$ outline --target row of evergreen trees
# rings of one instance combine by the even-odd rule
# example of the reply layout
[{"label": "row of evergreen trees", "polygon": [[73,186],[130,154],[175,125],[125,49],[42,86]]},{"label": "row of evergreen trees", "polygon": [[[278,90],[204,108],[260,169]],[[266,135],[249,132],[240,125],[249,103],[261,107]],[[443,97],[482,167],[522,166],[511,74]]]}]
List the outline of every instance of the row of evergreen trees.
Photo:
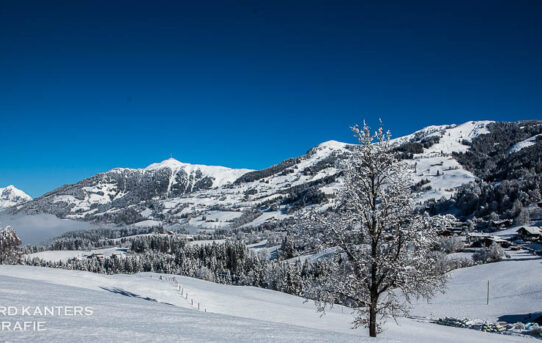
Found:
[{"label": "row of evergreen trees", "polygon": [[[78,270],[109,274],[122,273],[152,272],[183,275],[223,284],[252,286],[270,289],[296,295],[303,295],[303,286],[325,275],[327,261],[321,260],[311,263],[307,260],[290,262],[279,260],[272,261],[266,256],[262,256],[251,251],[241,241],[229,241],[204,245],[188,244],[183,240],[170,236],[149,235],[139,237],[132,242],[132,254],[102,258],[94,257],[83,259],[73,259],[63,262],[51,262],[36,258],[25,260],[26,264],[38,266]],[[284,243],[288,248],[288,253],[291,257],[291,245],[286,239]]]}]

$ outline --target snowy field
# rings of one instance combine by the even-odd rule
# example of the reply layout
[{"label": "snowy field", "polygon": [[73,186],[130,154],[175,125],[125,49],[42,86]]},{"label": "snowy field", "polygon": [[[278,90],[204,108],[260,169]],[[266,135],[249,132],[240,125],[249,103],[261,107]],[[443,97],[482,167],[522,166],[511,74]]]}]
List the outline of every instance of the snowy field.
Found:
[{"label": "snowy field", "polygon": [[25,257],[29,259],[35,258],[39,258],[46,261],[53,262],[65,262],[71,259],[76,258],[80,259],[93,254],[100,254],[106,257],[110,257],[113,255],[121,256],[125,255],[125,249],[119,248],[103,248],[105,249],[87,250],[48,250],[40,252],[29,254]]},{"label": "snowy field", "polygon": [[[524,251],[510,252],[511,258],[497,263],[493,263],[455,270],[450,273],[451,277],[448,284],[448,291],[444,294],[439,294],[428,303],[423,301],[417,304],[412,314],[422,316],[437,318],[447,316],[496,321],[502,316],[519,315],[534,313],[542,313],[542,258],[533,255]],[[490,285],[489,305],[486,305],[487,287],[488,280]]]},{"label": "snowy field", "polygon": [[[323,317],[316,313],[312,303],[305,303],[304,299],[274,291],[251,287],[220,285],[196,279],[176,276],[177,283],[166,279],[174,276],[147,273],[132,275],[103,275],[84,272],[24,266],[0,266],[0,306],[90,306],[93,310],[93,316],[59,317],[2,317],[2,321],[29,320],[45,320],[47,332],[2,332],[2,339],[11,342],[125,342],[321,342],[344,342],[375,341],[369,338],[365,329],[353,330],[349,329],[351,318],[348,308],[337,307]],[[518,253],[511,260],[452,271],[448,292],[433,299],[430,304],[420,302],[413,311],[413,315],[428,317],[454,316],[494,320],[503,315],[520,315],[525,313],[538,312],[542,309],[542,284],[539,279],[542,272],[542,259]],[[386,342],[538,342],[534,338],[507,336],[442,326],[412,319],[400,319],[397,325],[392,319],[385,324],[385,331],[376,341]],[[490,305],[485,305],[485,286],[489,279],[491,286]]]}]

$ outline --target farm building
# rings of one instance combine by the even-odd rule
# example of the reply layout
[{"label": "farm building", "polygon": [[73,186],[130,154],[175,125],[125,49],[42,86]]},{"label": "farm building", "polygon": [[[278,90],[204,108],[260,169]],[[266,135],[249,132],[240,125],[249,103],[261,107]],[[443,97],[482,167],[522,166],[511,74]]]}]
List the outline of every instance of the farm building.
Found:
[{"label": "farm building", "polygon": [[467,234],[466,241],[468,244],[472,244],[476,242],[480,241],[486,238],[490,237],[490,235],[486,233],[472,232]]},{"label": "farm building", "polygon": [[472,247],[488,247],[492,245],[492,244],[496,244],[504,248],[509,248],[512,244],[511,242],[501,237],[488,235],[475,235],[468,238],[468,242],[470,242]]},{"label": "farm building", "polygon": [[104,259],[104,255],[101,253],[93,253],[92,254],[85,256],[89,259],[96,258],[99,260],[103,260]]},{"label": "farm building", "polygon": [[542,240],[542,231],[539,227],[533,226],[523,226],[516,230],[518,236],[524,240],[536,241],[537,240]]},{"label": "farm building", "polygon": [[461,227],[457,227],[453,226],[455,227],[448,227],[438,232],[438,235],[441,236],[447,237],[452,236],[458,236],[462,235],[465,231],[465,229]]}]

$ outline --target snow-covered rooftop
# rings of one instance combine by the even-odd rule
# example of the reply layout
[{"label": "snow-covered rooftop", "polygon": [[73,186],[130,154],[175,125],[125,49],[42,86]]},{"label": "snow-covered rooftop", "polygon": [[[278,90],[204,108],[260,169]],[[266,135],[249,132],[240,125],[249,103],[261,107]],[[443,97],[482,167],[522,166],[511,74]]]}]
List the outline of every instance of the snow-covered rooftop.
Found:
[{"label": "snow-covered rooftop", "polygon": [[541,229],[539,227],[533,226],[522,226],[516,231],[524,230],[530,234],[533,235],[541,235],[542,233]]}]

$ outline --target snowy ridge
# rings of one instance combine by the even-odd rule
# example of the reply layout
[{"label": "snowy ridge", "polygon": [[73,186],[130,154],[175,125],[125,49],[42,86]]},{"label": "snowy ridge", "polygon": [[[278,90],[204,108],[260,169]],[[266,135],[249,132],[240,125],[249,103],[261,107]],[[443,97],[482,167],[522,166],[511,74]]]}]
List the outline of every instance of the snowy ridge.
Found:
[{"label": "snowy ridge", "polygon": [[459,125],[453,124],[447,125],[429,126],[408,135],[396,138],[391,141],[398,145],[408,142],[418,141],[432,137],[438,137],[440,141],[424,151],[426,153],[444,152],[450,154],[454,152],[465,152],[469,147],[461,142],[465,141],[469,142],[474,138],[482,134],[490,133],[486,127],[494,121],[470,121]]},{"label": "snowy ridge", "polygon": [[212,166],[196,164],[183,163],[173,158],[170,158],[159,163],[154,163],[141,170],[144,171],[154,171],[167,168],[173,171],[172,176],[170,179],[170,186],[174,178],[180,170],[184,171],[190,176],[194,176],[199,172],[204,175],[213,178],[213,187],[218,187],[233,182],[242,175],[252,171],[251,169],[235,169],[219,166]]},{"label": "snowy ridge", "polygon": [[449,154],[456,152],[465,152],[468,150],[468,146],[462,143],[465,141],[468,142],[479,135],[489,133],[487,126],[493,121],[470,121],[461,125],[453,126],[445,130],[445,134],[442,135],[439,142],[428,149],[425,153],[434,153],[443,151]]},{"label": "snowy ridge", "polygon": [[434,125],[426,127],[411,134],[392,139],[392,143],[396,144],[398,146],[405,143],[433,136],[440,136],[447,129],[452,128],[456,126],[454,123],[450,125]]},{"label": "snowy ridge", "polygon": [[333,140],[330,140],[319,144],[317,147],[313,148],[314,149],[322,151],[323,150],[333,151],[337,151],[346,150],[348,146],[353,145]]},{"label": "snowy ridge", "polygon": [[26,202],[32,200],[32,198],[24,192],[16,188],[12,184],[4,188],[0,188],[0,209],[6,208],[21,204]]},{"label": "snowy ridge", "polygon": [[[211,230],[264,225],[274,225],[291,217],[301,208],[307,206],[328,206],[342,186],[342,177],[340,173],[340,160],[348,157],[354,145],[331,140],[316,146],[303,155],[259,171],[183,163],[171,158],[142,169],[117,168],[74,184],[65,186],[23,205],[17,206],[17,211],[29,214],[50,213],[63,218],[109,223],[132,224],[139,226],[154,226],[162,224],[167,227],[183,227],[189,230]],[[405,143],[424,145],[423,151],[403,161],[410,164],[414,172],[413,184],[422,182],[423,186],[416,195],[419,203],[432,199],[450,198],[461,185],[475,180],[475,176],[460,165],[452,154],[469,150],[467,143],[479,135],[487,133],[490,121],[470,122],[459,125],[429,126],[412,134],[392,140],[398,147]]]}]

